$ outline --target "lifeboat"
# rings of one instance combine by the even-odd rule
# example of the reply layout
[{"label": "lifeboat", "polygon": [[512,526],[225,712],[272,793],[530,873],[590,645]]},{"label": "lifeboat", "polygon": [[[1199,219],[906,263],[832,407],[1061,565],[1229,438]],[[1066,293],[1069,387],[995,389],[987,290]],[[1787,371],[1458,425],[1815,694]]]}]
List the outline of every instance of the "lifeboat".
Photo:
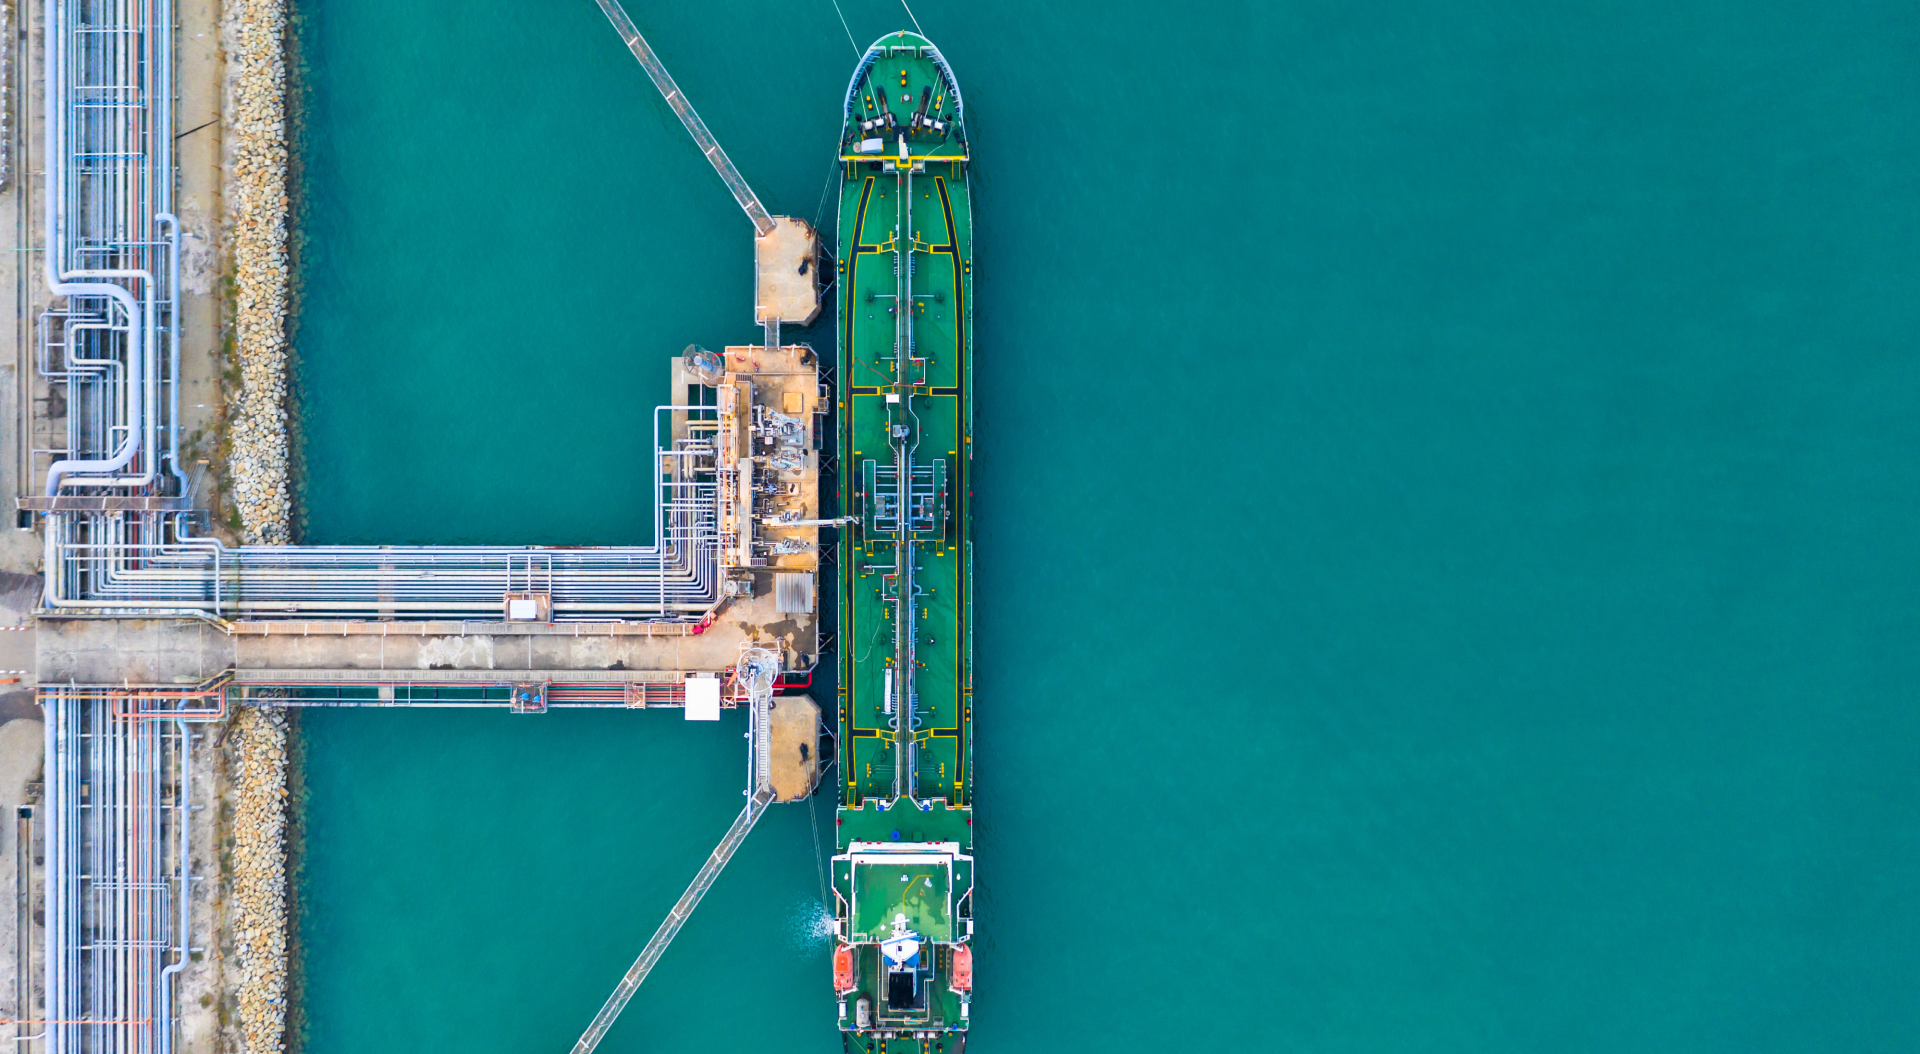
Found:
[{"label": "lifeboat", "polygon": [[855,972],[853,947],[842,944],[835,949],[833,961],[835,992],[843,994],[853,991],[857,987]]},{"label": "lifeboat", "polygon": [[957,992],[969,992],[972,984],[972,955],[969,945],[956,945],[953,950],[951,973],[948,987]]}]

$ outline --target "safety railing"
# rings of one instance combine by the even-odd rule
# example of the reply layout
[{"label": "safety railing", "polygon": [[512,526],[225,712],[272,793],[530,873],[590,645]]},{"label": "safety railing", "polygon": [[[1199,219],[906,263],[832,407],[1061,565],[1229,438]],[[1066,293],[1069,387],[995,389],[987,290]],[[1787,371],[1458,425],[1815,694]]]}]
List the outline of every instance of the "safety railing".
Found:
[{"label": "safety railing", "polygon": [[770,788],[752,795],[696,875],[575,1045],[572,1054],[591,1054],[662,955],[763,814],[773,795]]},{"label": "safety railing", "polygon": [[[291,619],[501,620],[505,595],[536,589],[550,598],[552,621],[699,621],[722,597],[714,447],[704,422],[696,418],[685,427],[690,432],[663,448],[656,429],[654,465],[654,542],[649,546],[584,548],[502,547],[266,546],[229,547],[192,530],[193,514],[185,512],[61,512],[49,516],[45,525],[46,612],[76,615],[165,615],[254,620]],[[663,406],[655,414],[709,414],[711,407]]]},{"label": "safety railing", "polygon": [[600,7],[703,153],[755,227],[756,233],[763,236],[772,232],[775,226],[772,218],[713,136],[671,76],[616,0],[597,0]]}]

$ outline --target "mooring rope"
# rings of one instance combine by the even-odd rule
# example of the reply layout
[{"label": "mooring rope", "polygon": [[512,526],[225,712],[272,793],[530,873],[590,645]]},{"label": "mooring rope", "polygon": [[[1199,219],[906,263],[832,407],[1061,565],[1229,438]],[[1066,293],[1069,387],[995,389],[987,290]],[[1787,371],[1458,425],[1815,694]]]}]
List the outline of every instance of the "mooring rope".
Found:
[{"label": "mooring rope", "polygon": [[850,44],[858,57],[863,55],[860,49],[841,10],[837,0],[832,0],[833,5],[847,35]]},{"label": "mooring rope", "polygon": [[827,911],[833,912],[835,908],[829,893],[824,860],[820,847],[820,840],[815,805],[817,793],[808,796],[810,825],[813,837],[813,844],[822,903]]},{"label": "mooring rope", "polygon": [[829,166],[823,188],[816,210],[816,214],[813,224],[814,230],[818,231],[823,217],[825,201],[832,187],[841,162],[837,150],[830,160]]}]

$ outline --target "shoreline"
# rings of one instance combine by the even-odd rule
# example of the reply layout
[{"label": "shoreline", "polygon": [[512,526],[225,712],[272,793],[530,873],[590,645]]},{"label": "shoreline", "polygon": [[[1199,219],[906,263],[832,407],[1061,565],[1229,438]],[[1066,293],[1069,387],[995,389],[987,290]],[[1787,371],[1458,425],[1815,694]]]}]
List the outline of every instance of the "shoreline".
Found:
[{"label": "shoreline", "polygon": [[289,824],[289,720],[286,708],[255,705],[242,708],[235,717],[227,746],[233,822],[230,837],[229,931],[236,974],[228,980],[245,1054],[278,1054],[286,1049],[288,974],[288,876],[287,835]]},{"label": "shoreline", "polygon": [[[218,286],[222,371],[220,385],[223,526],[246,544],[286,545],[292,540],[289,432],[289,377],[292,263],[289,96],[292,25],[287,0],[231,0],[220,13],[220,36],[225,62],[220,94],[224,124],[220,178],[224,279]],[[250,1054],[283,1054],[294,1045],[289,1012],[295,941],[291,840],[301,828],[293,786],[296,720],[286,708],[250,704],[233,716],[219,761],[223,762],[220,920],[222,960],[217,986],[220,1047]]]},{"label": "shoreline", "polygon": [[251,544],[287,544],[290,540],[287,380],[290,266],[286,47],[289,27],[286,0],[239,0],[222,14],[222,36],[227,52],[225,106],[228,116],[228,148],[224,176],[225,222],[230,270],[225,290],[232,298],[226,309],[230,355],[226,448],[229,525]]}]

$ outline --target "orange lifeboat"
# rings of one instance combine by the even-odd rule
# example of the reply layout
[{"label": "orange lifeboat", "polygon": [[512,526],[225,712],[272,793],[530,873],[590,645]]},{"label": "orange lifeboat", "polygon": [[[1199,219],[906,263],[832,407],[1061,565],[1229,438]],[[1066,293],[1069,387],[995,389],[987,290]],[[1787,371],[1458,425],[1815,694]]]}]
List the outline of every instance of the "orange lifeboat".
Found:
[{"label": "orange lifeboat", "polygon": [[970,945],[956,945],[953,951],[951,973],[949,984],[950,988],[958,992],[969,992],[971,988],[973,968]]},{"label": "orange lifeboat", "polygon": [[857,988],[855,977],[854,956],[852,946],[842,944],[835,949],[833,960],[835,992],[844,994]]}]

